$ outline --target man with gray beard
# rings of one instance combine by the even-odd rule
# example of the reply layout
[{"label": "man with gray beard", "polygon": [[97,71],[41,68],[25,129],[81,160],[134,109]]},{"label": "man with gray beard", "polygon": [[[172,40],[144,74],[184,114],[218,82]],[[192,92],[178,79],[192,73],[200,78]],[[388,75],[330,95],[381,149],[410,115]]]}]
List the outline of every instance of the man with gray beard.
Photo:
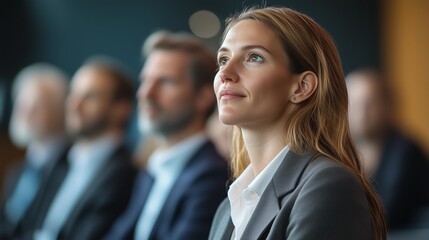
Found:
[{"label": "man with gray beard", "polygon": [[10,135],[15,145],[27,149],[26,156],[23,163],[9,171],[4,192],[4,198],[0,213],[0,239],[8,239],[13,237],[27,226],[23,225],[24,220],[34,221],[35,215],[29,212],[38,210],[43,203],[39,201],[41,196],[49,195],[55,187],[55,183],[51,177],[54,172],[66,170],[66,153],[68,149],[68,144],[64,132],[64,113],[65,101],[68,91],[68,82],[66,76],[57,67],[44,63],[37,63],[24,68],[16,77],[13,88],[14,107],[10,125]]},{"label": "man with gray beard", "polygon": [[156,32],[147,39],[144,46],[146,61],[140,75],[141,83],[137,96],[139,101],[140,117],[139,122],[140,130],[146,134],[151,134],[158,141],[158,147],[148,159],[146,167],[141,171],[136,180],[133,195],[127,209],[117,221],[105,238],[110,240],[119,239],[207,239],[212,219],[219,204],[226,195],[227,163],[218,153],[204,132],[206,122],[215,107],[215,98],[212,88],[212,82],[215,74],[216,66],[214,57],[199,40],[188,35],[163,32]]}]

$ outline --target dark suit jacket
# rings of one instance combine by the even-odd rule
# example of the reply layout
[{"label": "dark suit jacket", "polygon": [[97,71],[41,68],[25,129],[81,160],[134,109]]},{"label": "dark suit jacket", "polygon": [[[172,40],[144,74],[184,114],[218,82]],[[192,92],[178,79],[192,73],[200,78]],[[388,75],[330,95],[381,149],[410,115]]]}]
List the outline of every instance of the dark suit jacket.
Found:
[{"label": "dark suit jacket", "polygon": [[391,130],[386,138],[381,160],[376,172],[372,179],[373,184],[380,196],[386,210],[389,230],[395,230],[407,228],[429,227],[429,161],[421,149],[412,141],[405,137],[395,130]]},{"label": "dark suit jacket", "polygon": [[[4,205],[1,207],[0,224],[0,239],[9,239],[16,235],[26,226],[25,222],[33,223],[38,217],[38,210],[43,209],[44,202],[41,200],[42,196],[50,196],[57,191],[59,185],[62,181],[62,177],[61,179],[55,176],[59,173],[65,174],[63,173],[67,171],[67,156],[69,148],[69,144],[63,146],[63,148],[55,159],[52,159],[41,171],[41,180],[39,189],[21,220],[16,224],[11,223],[6,219]],[[24,163],[11,170],[10,174],[7,177],[4,195],[4,199],[3,204],[6,204],[6,199],[10,198],[16,188],[26,164]]]},{"label": "dark suit jacket", "polygon": [[[130,152],[123,146],[117,148],[101,168],[98,173],[74,208],[71,214],[60,231],[58,237],[59,240],[87,240],[100,239],[105,232],[109,229],[114,221],[125,208],[129,200],[135,175],[135,170],[132,166]],[[49,207],[43,211],[45,216],[39,218],[35,225],[36,227],[29,232],[23,234],[17,239],[32,239],[35,230],[40,229],[43,225],[44,220]]]},{"label": "dark suit jacket", "polygon": [[[222,200],[226,195],[227,167],[227,163],[216,151],[212,143],[208,142],[202,146],[187,164],[169,194],[163,208],[160,213],[150,235],[149,239],[163,239],[167,240],[184,239],[207,239],[211,223],[217,207]],[[106,235],[105,239],[115,240],[134,239],[134,234],[136,225],[145,201],[149,193],[153,180],[145,171],[141,171],[136,183],[132,199],[128,208],[115,224],[111,231]]]},{"label": "dark suit jacket", "polygon": [[[245,229],[241,239],[269,239],[276,240],[280,239],[319,240],[362,240],[373,239],[370,210],[363,186],[357,176],[338,162],[311,152],[303,156],[298,156],[290,150],[262,195],[258,204]],[[209,239],[214,240],[230,240],[234,229],[230,214],[230,203],[227,197],[220,205],[215,217],[210,234]]]}]

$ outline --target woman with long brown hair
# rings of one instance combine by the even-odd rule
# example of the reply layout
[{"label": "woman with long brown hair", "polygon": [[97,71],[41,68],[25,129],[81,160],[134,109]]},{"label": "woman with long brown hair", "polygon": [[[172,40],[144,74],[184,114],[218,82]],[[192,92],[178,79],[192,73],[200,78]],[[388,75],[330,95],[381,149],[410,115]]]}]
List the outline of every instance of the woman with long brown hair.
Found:
[{"label": "woman with long brown hair", "polygon": [[231,167],[235,180],[229,188],[228,197],[220,206],[213,223],[209,239],[354,239],[358,240],[373,239],[379,240],[387,238],[382,208],[376,195],[364,177],[355,148],[350,136],[347,117],[348,105],[347,91],[339,56],[333,41],[326,31],[308,16],[287,8],[270,8],[251,9],[229,19],[218,55],[219,70],[215,78],[214,87],[218,102],[220,120],[226,124],[234,126]]}]

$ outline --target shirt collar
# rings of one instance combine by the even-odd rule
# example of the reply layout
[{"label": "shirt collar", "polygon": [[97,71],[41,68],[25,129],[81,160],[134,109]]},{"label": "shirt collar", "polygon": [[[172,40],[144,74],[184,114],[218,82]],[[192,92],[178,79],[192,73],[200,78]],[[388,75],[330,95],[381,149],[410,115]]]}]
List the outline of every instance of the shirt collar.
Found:
[{"label": "shirt collar", "polygon": [[255,177],[252,168],[251,163],[236,180],[232,183],[228,192],[228,197],[231,199],[235,199],[241,196],[242,192],[247,189],[252,191],[256,193],[260,197],[262,195],[269,183],[272,179],[275,173],[282,162],[289,150],[288,144],[277,154],[274,158],[262,171],[259,175]]},{"label": "shirt collar", "polygon": [[69,159],[68,157],[69,163],[73,166],[77,166],[82,167],[97,164],[105,160],[106,157],[111,154],[114,149],[118,146],[120,141],[117,137],[111,136],[107,136],[90,143],[77,143],[73,145],[69,153]]},{"label": "shirt collar", "polygon": [[181,142],[166,149],[158,149],[150,156],[148,160],[147,171],[153,176],[159,175],[161,173],[167,171],[177,171],[183,167],[194,153],[200,148],[203,143],[207,141],[206,135],[202,131],[192,136]]},{"label": "shirt collar", "polygon": [[49,161],[55,157],[65,148],[66,144],[66,139],[61,137],[56,137],[42,143],[33,143],[29,145],[26,155],[27,160],[30,165],[38,169],[46,165]]},{"label": "shirt collar", "polygon": [[276,156],[263,170],[259,175],[255,177],[253,181],[249,184],[249,188],[257,193],[259,197],[262,195],[269,183],[272,179],[275,173],[285,157],[289,149],[288,145],[287,144]]}]

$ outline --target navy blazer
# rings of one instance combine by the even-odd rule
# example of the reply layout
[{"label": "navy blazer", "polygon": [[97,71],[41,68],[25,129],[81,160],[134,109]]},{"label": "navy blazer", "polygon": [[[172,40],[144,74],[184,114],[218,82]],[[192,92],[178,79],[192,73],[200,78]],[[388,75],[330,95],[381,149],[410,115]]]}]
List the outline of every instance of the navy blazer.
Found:
[{"label": "navy blazer", "polygon": [[[58,237],[59,240],[87,240],[100,239],[102,236],[126,207],[129,200],[136,171],[132,165],[131,160],[131,155],[125,146],[119,146],[109,157],[79,200],[68,218],[60,230]],[[51,196],[49,204],[45,203],[46,207],[43,211],[43,216],[39,217],[31,230],[26,229],[15,239],[32,239],[34,232],[42,227],[48,210],[53,199]]]},{"label": "navy blazer", "polygon": [[[282,239],[319,240],[368,240],[373,239],[373,235],[370,210],[363,186],[358,177],[341,164],[333,160],[313,152],[300,156],[291,151],[289,151],[262,195],[240,239],[263,239],[278,240]],[[227,197],[217,211],[209,237],[210,240],[230,240],[234,229],[231,217],[230,203]]]},{"label": "navy blazer", "polygon": [[421,149],[412,141],[393,129],[387,134],[382,154],[380,163],[375,174],[371,180],[381,198],[387,214],[388,230],[397,230],[407,228],[415,228],[422,227],[429,228],[429,160]]},{"label": "navy blazer", "polygon": [[[171,190],[150,234],[149,239],[157,239],[174,240],[181,239],[185,240],[192,239],[207,239],[211,223],[217,207],[226,195],[227,169],[227,163],[217,152],[214,146],[211,142],[207,142],[193,155],[185,167]],[[145,202],[153,182],[153,179],[143,170],[139,175],[136,182],[132,198],[128,208],[115,224],[109,233],[106,234],[105,239],[114,240],[134,239],[135,228]]]}]

